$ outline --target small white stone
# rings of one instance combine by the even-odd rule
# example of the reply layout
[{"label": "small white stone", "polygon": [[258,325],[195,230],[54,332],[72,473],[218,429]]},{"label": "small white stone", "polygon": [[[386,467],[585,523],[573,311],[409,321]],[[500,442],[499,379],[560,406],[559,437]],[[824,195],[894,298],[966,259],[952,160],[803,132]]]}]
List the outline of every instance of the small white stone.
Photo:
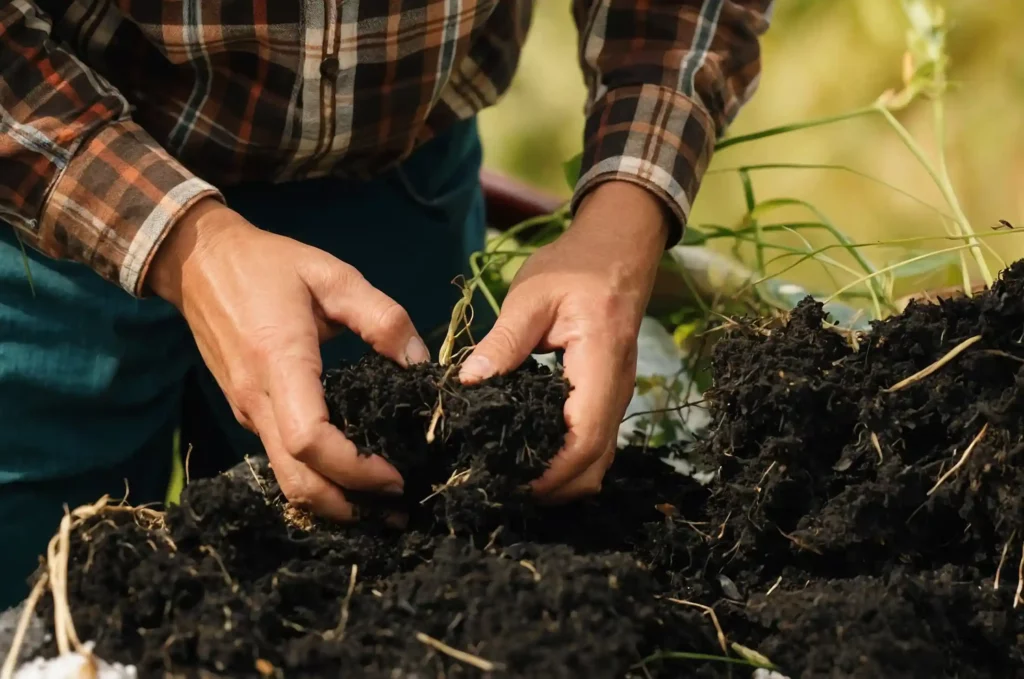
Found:
[{"label": "small white stone", "polygon": [[773,670],[769,670],[762,668],[758,668],[753,674],[752,679],[788,679],[790,678]]},{"label": "small white stone", "polygon": [[[118,663],[110,664],[92,655],[92,660],[97,668],[95,673],[89,672],[86,668],[89,661],[86,655],[73,652],[48,659],[36,658],[22,665],[15,673],[14,679],[82,679],[86,677],[94,677],[98,679],[137,679],[137,669],[133,666],[124,666]],[[93,646],[92,642],[88,642],[84,645],[87,652],[91,652]]]}]

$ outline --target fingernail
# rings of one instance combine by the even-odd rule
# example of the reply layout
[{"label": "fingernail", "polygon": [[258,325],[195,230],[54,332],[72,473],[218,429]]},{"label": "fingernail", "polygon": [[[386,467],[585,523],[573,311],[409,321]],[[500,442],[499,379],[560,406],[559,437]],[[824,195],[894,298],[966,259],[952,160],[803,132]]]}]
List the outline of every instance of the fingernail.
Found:
[{"label": "fingernail", "polygon": [[400,495],[404,493],[404,485],[397,483],[393,483],[384,487],[382,490],[384,493],[394,495]]},{"label": "fingernail", "polygon": [[424,363],[430,360],[430,355],[428,350],[422,339],[414,335],[409,340],[405,352],[406,362],[410,365]]},{"label": "fingernail", "polygon": [[471,354],[463,364],[459,371],[460,379],[482,380],[490,377],[493,373],[493,367],[491,362],[486,356],[474,354]]}]

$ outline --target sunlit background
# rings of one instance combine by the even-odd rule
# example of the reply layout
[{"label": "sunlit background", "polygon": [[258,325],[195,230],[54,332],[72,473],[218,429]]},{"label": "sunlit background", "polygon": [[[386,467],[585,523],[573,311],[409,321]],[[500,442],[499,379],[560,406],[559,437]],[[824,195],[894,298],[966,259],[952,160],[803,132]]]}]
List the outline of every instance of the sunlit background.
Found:
[{"label": "sunlit background", "polygon": [[[950,75],[956,87],[947,97],[947,149],[951,175],[965,212],[979,233],[989,233],[1001,218],[1024,228],[1024,53],[1019,38],[1024,29],[1023,0],[948,0]],[[783,0],[777,4],[772,26],[763,42],[763,74],[758,93],[737,118],[730,136],[870,105],[885,89],[900,88],[907,22],[897,0]],[[585,92],[576,57],[577,35],[568,0],[537,2],[534,22],[516,81],[501,103],[481,116],[487,165],[557,194],[568,195],[560,164],[580,150]],[[712,169],[746,164],[791,162],[841,164],[860,170],[942,207],[942,199],[933,182],[882,119],[872,116],[722,150],[714,159]],[[812,202],[858,243],[944,233],[935,214],[889,189],[843,172],[776,170],[755,174],[757,198],[798,198]],[[691,222],[735,225],[744,213],[742,188],[735,173],[708,176],[695,206]],[[897,116],[930,155],[935,151],[931,107],[922,99]],[[989,240],[1008,261],[1024,255],[1024,239],[1013,235]],[[909,245],[871,248],[870,256],[880,266],[907,258]],[[824,285],[822,267],[809,263],[784,275],[809,285]],[[949,247],[949,240],[912,245],[915,251]],[[918,280],[914,285],[937,286],[956,281]],[[799,210],[784,215],[799,220]]]}]

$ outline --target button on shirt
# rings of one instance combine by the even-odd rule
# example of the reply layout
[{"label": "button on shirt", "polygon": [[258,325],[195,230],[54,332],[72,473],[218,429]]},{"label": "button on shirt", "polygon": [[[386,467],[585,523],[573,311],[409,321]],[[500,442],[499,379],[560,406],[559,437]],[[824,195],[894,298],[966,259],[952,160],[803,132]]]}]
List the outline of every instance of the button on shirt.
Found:
[{"label": "button on shirt", "polygon": [[[6,0],[0,3],[0,217],[14,226],[23,241],[53,257],[81,262],[134,295],[142,295],[144,275],[154,252],[180,215],[201,197],[221,197],[218,188],[250,180],[278,182],[325,176],[370,177],[394,165],[438,132],[496,102],[511,82],[531,17],[530,0],[415,0],[399,3],[368,0],[183,0]],[[636,182],[660,198],[683,226],[716,140],[754,90],[760,69],[759,37],[768,26],[772,0],[573,0],[580,60],[588,90],[583,161],[574,202],[599,183],[612,179]]]}]

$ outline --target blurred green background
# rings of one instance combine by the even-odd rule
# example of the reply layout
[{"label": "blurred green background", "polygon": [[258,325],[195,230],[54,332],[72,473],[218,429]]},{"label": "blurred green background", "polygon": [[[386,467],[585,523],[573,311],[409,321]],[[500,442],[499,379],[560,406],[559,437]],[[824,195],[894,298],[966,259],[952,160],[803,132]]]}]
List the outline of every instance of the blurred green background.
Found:
[{"label": "blurred green background", "polygon": [[[965,211],[980,235],[1003,218],[1024,228],[1024,49],[1019,42],[1024,26],[1024,0],[947,0],[951,90],[947,98],[947,148],[951,175]],[[730,136],[868,105],[886,89],[899,89],[907,23],[897,0],[779,0],[771,26],[763,42],[763,73],[759,89],[730,129]],[[577,60],[577,35],[568,0],[545,0],[536,4],[534,21],[515,82],[501,103],[480,116],[487,165],[552,192],[568,197],[561,164],[580,150],[585,92]],[[724,149],[713,158],[712,169],[769,161],[842,164],[861,170],[941,207],[942,200],[934,184],[884,121],[874,116]],[[843,172],[775,170],[754,175],[758,199],[789,197],[812,201],[857,243],[943,233],[934,214],[893,191]],[[740,184],[736,174],[708,175],[694,207],[691,223],[737,224],[745,212]],[[929,153],[935,150],[930,106],[922,99],[897,116]],[[809,262],[786,274],[787,278],[810,285],[826,285],[821,267]],[[1008,261],[1024,256],[1024,239],[1013,235],[989,240]],[[871,248],[870,256],[880,266],[908,257],[905,247]],[[949,240],[914,246],[916,250],[950,247]],[[943,284],[943,280],[919,281],[922,286]]]}]

